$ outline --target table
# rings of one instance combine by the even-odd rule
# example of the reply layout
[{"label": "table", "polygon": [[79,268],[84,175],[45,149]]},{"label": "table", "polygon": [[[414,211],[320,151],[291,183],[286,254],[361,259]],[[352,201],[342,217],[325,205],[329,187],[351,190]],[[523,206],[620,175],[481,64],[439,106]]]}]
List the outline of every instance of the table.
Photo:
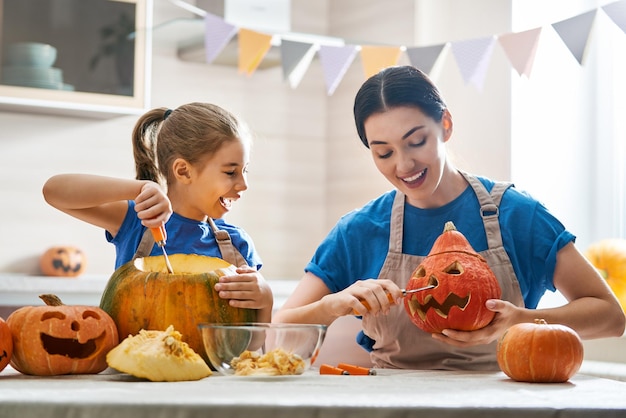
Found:
[{"label": "table", "polygon": [[514,382],[502,373],[433,371],[379,370],[377,376],[336,376],[322,375],[314,368],[299,376],[269,377],[245,377],[213,375],[199,381],[183,382],[150,382],[108,369],[97,375],[83,375],[44,377],[22,375],[8,366],[0,375],[0,417],[104,417],[108,418],[211,417],[331,418],[408,417],[461,417],[465,418],[512,417],[626,417],[626,383],[579,373],[565,384],[535,384]]}]

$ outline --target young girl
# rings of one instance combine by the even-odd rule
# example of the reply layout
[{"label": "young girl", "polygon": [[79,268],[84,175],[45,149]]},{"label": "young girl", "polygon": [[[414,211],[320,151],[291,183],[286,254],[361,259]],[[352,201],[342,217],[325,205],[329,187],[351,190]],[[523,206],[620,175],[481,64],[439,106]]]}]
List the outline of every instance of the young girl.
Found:
[{"label": "young girl", "polygon": [[[225,222],[221,219],[247,188],[247,170],[251,140],[242,123],[230,113],[215,105],[202,103],[190,103],[171,110],[163,108],[153,109],[142,116],[135,125],[132,136],[136,169],[136,180],[122,179],[83,174],[62,174],[50,178],[43,187],[43,194],[48,203],[67,214],[105,229],[107,240],[113,243],[116,249],[115,269],[137,256],[162,254],[147,229],[165,225],[168,253],[198,254],[223,258],[237,266],[237,275],[223,276],[215,287],[221,297],[229,300],[232,307],[259,309],[258,322],[268,322],[271,318],[273,296],[270,288],[258,271],[262,264],[251,239],[245,231]],[[148,243],[149,254],[137,254],[142,241]]]},{"label": "young girl", "polygon": [[[354,114],[358,134],[363,144],[370,149],[375,166],[395,189],[380,196],[363,207],[344,216],[317,249],[298,286],[274,318],[275,322],[307,322],[327,324],[355,310],[364,314],[359,342],[370,351],[370,357],[375,366],[392,368],[497,370],[495,340],[511,325],[540,318],[572,327],[583,339],[623,335],[625,323],[624,312],[605,281],[574,246],[575,238],[543,205],[511,185],[464,173],[452,165],[445,148],[453,132],[452,117],[437,89],[424,73],[410,66],[387,68],[365,82],[355,97]],[[477,331],[444,330],[442,334],[427,334],[411,323],[401,303],[402,291],[414,270],[428,253],[446,221],[452,221],[467,238],[474,249],[482,254],[497,277],[502,289],[502,299],[486,301],[486,307],[497,313],[491,324]],[[568,300],[567,304],[558,308],[536,310],[537,305],[545,290],[559,290]],[[393,302],[388,301],[387,294],[392,294]],[[362,301],[370,306],[369,313]]]}]

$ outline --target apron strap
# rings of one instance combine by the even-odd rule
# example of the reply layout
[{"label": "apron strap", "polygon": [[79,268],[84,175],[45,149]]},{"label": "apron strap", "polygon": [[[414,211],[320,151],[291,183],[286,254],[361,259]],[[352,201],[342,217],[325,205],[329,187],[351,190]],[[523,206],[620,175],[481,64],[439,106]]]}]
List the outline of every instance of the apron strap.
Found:
[{"label": "apron strap", "polygon": [[389,247],[389,252],[394,253],[401,254],[402,252],[403,225],[405,196],[401,191],[397,190],[393,203],[390,224]]},{"label": "apron strap", "polygon": [[207,220],[213,231],[221,253],[224,260],[227,261],[237,267],[244,266],[242,265],[248,266],[247,262],[233,244],[230,236],[227,231],[218,229],[218,228],[212,218],[208,217]]},{"label": "apron strap", "polygon": [[502,240],[499,219],[499,210],[498,208],[504,192],[514,184],[507,182],[497,182],[492,189],[491,193],[487,192],[485,187],[478,178],[462,171],[460,172],[473,188],[481,206],[480,211],[483,222],[488,244],[488,248],[492,249],[502,246]]}]

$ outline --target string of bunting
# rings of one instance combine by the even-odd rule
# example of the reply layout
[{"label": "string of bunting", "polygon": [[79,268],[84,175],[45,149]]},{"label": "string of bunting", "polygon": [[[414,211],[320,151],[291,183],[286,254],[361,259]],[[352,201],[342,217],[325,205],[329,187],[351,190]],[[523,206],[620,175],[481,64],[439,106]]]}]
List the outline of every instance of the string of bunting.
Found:
[{"label": "string of bunting", "polygon": [[[497,43],[503,49],[510,63],[520,76],[530,77],[540,37],[542,33],[542,26],[525,31],[425,46],[391,46],[347,44],[341,45],[332,45],[291,40],[286,35],[279,39],[283,77],[293,89],[298,86],[316,53],[322,66],[327,94],[332,95],[356,57],[360,53],[365,78],[369,77],[383,68],[397,64],[402,53],[406,53],[410,63],[429,74],[446,47],[449,46],[464,81],[481,90],[493,51]],[[277,35],[272,35],[245,28],[239,28],[207,12],[204,16],[205,26],[205,44],[206,62],[211,64],[234,36],[238,35],[239,48],[238,71],[251,76],[265,57]],[[620,29],[626,33],[626,0],[620,0],[555,23],[550,24],[577,61],[582,66],[588,41],[598,10],[602,10]]]}]

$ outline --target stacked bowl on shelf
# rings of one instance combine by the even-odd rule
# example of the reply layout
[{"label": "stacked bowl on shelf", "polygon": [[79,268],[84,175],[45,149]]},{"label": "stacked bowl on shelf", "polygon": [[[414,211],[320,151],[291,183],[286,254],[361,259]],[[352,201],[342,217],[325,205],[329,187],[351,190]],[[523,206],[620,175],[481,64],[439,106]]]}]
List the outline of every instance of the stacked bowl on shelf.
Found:
[{"label": "stacked bowl on shelf", "polygon": [[6,50],[2,70],[2,83],[8,85],[47,89],[66,90],[74,90],[73,86],[64,83],[61,69],[53,67],[57,57],[57,52],[56,48],[48,44],[32,42],[20,42],[9,45]]}]

